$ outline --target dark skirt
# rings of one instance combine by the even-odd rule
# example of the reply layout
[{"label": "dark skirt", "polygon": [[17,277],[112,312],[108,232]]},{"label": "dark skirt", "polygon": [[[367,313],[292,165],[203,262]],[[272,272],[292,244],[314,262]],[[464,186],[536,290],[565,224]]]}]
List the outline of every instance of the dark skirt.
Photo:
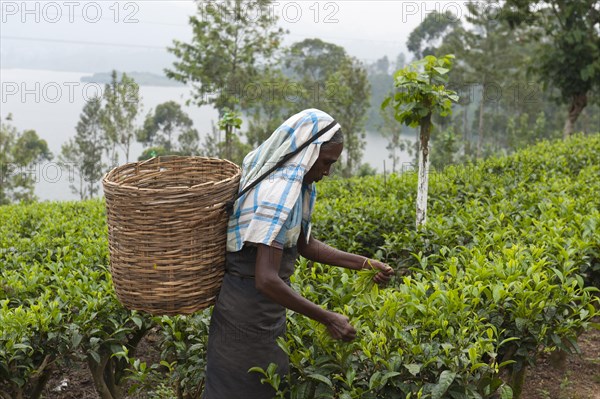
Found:
[{"label": "dark skirt", "polygon": [[[269,384],[261,384],[260,379],[264,376],[255,372],[248,373],[249,368],[257,366],[266,370],[270,363],[277,363],[277,372],[284,378],[289,369],[289,359],[276,343],[277,338],[286,334],[286,311],[284,307],[272,301],[256,290],[254,276],[257,247],[246,246],[241,251],[227,254],[226,271],[221,289],[211,317],[207,354],[206,383],[203,399],[272,399],[275,395],[274,389]],[[285,249],[279,275],[289,286],[289,278],[293,272],[297,255],[296,247]]]}]

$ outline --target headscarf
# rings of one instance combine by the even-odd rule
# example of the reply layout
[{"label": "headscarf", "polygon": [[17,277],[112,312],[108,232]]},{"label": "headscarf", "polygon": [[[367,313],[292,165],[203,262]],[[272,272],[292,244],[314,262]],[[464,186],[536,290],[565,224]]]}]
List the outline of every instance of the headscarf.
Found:
[{"label": "headscarf", "polygon": [[[308,241],[311,227],[310,221],[316,197],[316,187],[314,182],[302,189],[304,176],[317,160],[321,144],[331,139],[335,132],[341,128],[337,123],[334,127],[289,160],[284,165],[273,172],[252,189],[236,201],[228,223],[227,250],[233,252],[241,250],[245,242],[257,243],[271,245],[283,226],[298,198],[302,193],[302,227]],[[326,113],[317,109],[307,109],[291,117],[278,127],[268,139],[245,157],[242,166],[242,174],[239,189],[240,191],[272,167],[285,155],[293,151],[333,121],[332,117]]]}]

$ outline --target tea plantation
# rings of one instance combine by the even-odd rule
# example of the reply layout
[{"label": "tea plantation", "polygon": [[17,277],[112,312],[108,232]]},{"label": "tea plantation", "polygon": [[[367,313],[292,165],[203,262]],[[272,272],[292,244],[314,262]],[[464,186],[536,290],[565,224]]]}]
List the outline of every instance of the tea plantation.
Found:
[{"label": "tea plantation", "polygon": [[[298,314],[288,313],[288,337],[279,344],[289,353],[291,365],[290,381],[281,380],[273,368],[257,371],[285,397],[298,398],[518,398],[525,378],[524,371],[541,351],[558,350],[577,352],[577,336],[586,329],[599,327],[592,321],[600,314],[597,293],[600,280],[600,134],[561,142],[543,142],[512,155],[431,172],[428,220],[424,228],[415,229],[416,175],[411,173],[321,182],[312,234],[335,247],[385,260],[398,271],[387,288],[371,284],[371,271],[356,273],[299,260],[293,282],[295,289],[310,300],[347,315],[359,332],[352,344],[333,341],[321,325]],[[102,200],[74,203],[44,203],[0,207],[0,398],[40,398],[51,371],[58,367],[78,367],[84,362],[92,373],[100,398],[196,398],[202,389],[209,310],[191,316],[155,317],[125,310],[115,298],[108,267],[107,230]],[[160,360],[149,362],[135,349],[148,332],[158,336]]]}]

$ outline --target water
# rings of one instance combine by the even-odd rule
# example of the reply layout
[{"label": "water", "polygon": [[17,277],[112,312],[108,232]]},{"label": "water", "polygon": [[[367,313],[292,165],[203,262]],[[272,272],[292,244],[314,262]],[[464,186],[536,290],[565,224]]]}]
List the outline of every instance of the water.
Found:
[{"label": "water", "polygon": [[[69,186],[73,181],[73,174],[70,170],[59,167],[56,161],[62,145],[75,134],[75,127],[85,104],[93,95],[102,93],[103,85],[80,82],[81,77],[93,75],[85,72],[62,72],[42,70],[8,69],[0,69],[0,116],[4,119],[10,112],[13,117],[12,124],[20,131],[31,129],[35,130],[39,136],[47,141],[49,148],[55,156],[53,161],[39,165],[34,169],[27,172],[36,178],[35,192],[40,200],[75,200],[79,197],[72,193]],[[211,130],[212,123],[217,122],[218,113],[211,106],[184,106],[185,102],[190,96],[188,87],[180,87],[140,86],[143,108],[137,122],[139,125],[147,113],[161,103],[172,100],[180,103],[193,122],[201,137],[201,141]],[[385,161],[389,170],[391,165],[386,148],[387,140],[375,131],[367,134],[363,162],[367,162],[379,171],[383,171]],[[130,161],[136,160],[142,151],[142,144],[133,142],[130,152]],[[403,153],[400,162],[410,162],[409,157]],[[121,164],[125,161],[124,154],[120,154]]]}]

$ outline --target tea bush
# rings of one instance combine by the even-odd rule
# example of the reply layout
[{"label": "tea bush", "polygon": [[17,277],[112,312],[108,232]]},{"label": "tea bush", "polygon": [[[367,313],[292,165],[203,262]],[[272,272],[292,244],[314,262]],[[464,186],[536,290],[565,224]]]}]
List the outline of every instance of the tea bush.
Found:
[{"label": "tea bush", "polygon": [[[371,271],[356,273],[299,260],[293,280],[294,288],[311,300],[349,316],[359,335],[351,344],[332,341],[323,327],[303,316],[289,313],[287,338],[279,341],[291,359],[290,384],[285,385],[274,369],[256,370],[269,382],[293,398],[329,397],[334,398],[518,398],[524,370],[541,350],[577,351],[576,339],[598,313],[594,297],[600,274],[600,135],[559,142],[545,142],[512,155],[463,166],[452,166],[431,175],[428,223],[420,229],[415,229],[416,176],[412,173],[328,181],[321,185],[314,217],[314,235],[336,247],[385,260],[398,270],[389,287],[381,288],[370,283]],[[44,203],[0,207],[0,398],[39,398],[50,374],[57,366],[70,367],[83,360],[91,370],[100,398],[123,398],[126,385],[134,397],[161,397],[196,398],[202,391],[209,310],[187,317],[154,317],[122,308],[116,299],[109,274],[104,203],[98,200],[75,203]],[[136,352],[137,345],[150,329],[159,337],[160,363],[147,365]]]},{"label": "tea bush", "polygon": [[54,367],[60,364],[67,366],[75,360],[88,362],[97,390],[107,395],[116,395],[129,364],[112,357],[125,346],[133,349],[145,333],[151,323],[149,317],[125,310],[117,301],[110,280],[108,268],[107,234],[103,203],[99,201],[78,203],[47,203],[0,207],[0,261],[2,265],[0,292],[0,393],[9,398],[38,398]]},{"label": "tea bush", "polygon": [[600,160],[600,136],[595,135],[588,137],[578,137],[566,142],[544,142],[507,157],[499,157],[463,166],[451,166],[441,171],[433,171],[430,179],[428,224],[418,232],[414,228],[416,188],[416,173],[328,181],[319,192],[314,219],[314,234],[334,246],[385,259],[392,263],[416,265],[410,254],[421,252],[425,255],[438,253],[441,247],[498,245],[501,236],[504,243],[535,243],[550,239],[542,237],[539,228],[553,230],[555,236],[562,234],[566,246],[583,251],[580,262],[581,272],[588,283],[596,285],[600,282],[600,248],[598,242],[600,198],[599,192]]},{"label": "tea bush", "polygon": [[[329,397],[373,397],[405,396],[468,398],[490,397],[495,393],[508,397],[511,386],[519,395],[524,370],[540,350],[556,348],[577,352],[576,338],[597,313],[593,303],[600,270],[600,136],[580,137],[568,142],[542,143],[509,157],[495,158],[467,166],[451,167],[434,175],[430,183],[430,207],[428,223],[418,231],[414,228],[416,175],[379,176],[328,182],[320,193],[314,218],[316,235],[335,246],[383,259],[401,271],[389,289],[357,295],[348,274],[317,265],[315,271],[302,264],[296,275],[296,288],[312,300],[349,315],[359,328],[361,338],[352,350],[356,356],[339,357],[346,348],[310,334],[291,336],[283,345],[291,355],[293,387],[290,394],[300,398],[307,393]],[[309,331],[319,327],[306,318],[291,316],[292,331]],[[347,384],[346,370],[363,371],[362,384]],[[407,345],[397,331],[402,328],[410,331],[413,339],[408,346],[418,353],[404,351]],[[368,344],[374,336],[384,343],[375,352]],[[377,307],[395,309],[390,313],[379,313]],[[450,357],[449,347],[459,351],[459,356]],[[389,347],[396,349],[401,354],[384,351]],[[378,358],[365,355],[374,352]]]}]

